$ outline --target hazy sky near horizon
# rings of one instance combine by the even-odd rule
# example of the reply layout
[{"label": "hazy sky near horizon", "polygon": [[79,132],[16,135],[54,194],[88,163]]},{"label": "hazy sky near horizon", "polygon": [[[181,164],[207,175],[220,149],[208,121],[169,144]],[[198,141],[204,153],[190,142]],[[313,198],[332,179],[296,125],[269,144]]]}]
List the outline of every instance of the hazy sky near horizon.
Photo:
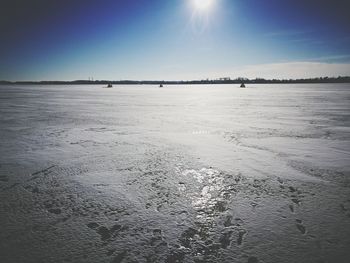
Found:
[{"label": "hazy sky near horizon", "polygon": [[350,1],[342,0],[169,0],[80,0],[62,1],[24,0],[2,0],[0,4],[0,80],[72,80],[89,78],[118,80],[123,79],[146,80],[155,79],[160,80],[199,79],[223,77],[238,77],[293,78],[327,76],[350,75]]}]

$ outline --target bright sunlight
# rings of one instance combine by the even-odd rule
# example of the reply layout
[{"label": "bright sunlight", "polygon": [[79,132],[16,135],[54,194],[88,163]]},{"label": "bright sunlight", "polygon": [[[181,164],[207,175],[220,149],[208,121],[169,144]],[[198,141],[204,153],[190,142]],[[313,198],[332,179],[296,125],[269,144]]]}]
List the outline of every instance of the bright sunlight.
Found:
[{"label": "bright sunlight", "polygon": [[193,2],[194,8],[200,11],[209,11],[213,4],[215,0],[192,0]]}]

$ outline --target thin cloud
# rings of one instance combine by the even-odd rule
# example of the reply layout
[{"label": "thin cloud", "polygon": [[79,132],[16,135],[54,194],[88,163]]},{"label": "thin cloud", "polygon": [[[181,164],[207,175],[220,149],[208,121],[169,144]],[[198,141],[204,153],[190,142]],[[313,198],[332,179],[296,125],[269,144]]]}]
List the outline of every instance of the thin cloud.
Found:
[{"label": "thin cloud", "polygon": [[324,56],[312,58],[305,59],[308,61],[324,61],[335,60],[339,60],[350,59],[350,54],[342,54],[338,55]]},{"label": "thin cloud", "polygon": [[266,33],[265,36],[267,37],[271,37],[288,36],[294,36],[303,35],[309,32],[310,31],[290,30],[279,30],[281,31],[277,31]]},{"label": "thin cloud", "polygon": [[258,77],[271,79],[275,78],[282,79],[298,78],[329,77],[346,76],[350,76],[350,63],[345,64],[335,63],[313,62],[305,61],[307,62],[296,62],[278,63],[268,64],[254,65],[246,66],[241,68],[233,69],[232,72],[233,77],[241,77],[254,78]]},{"label": "thin cloud", "polygon": [[325,41],[317,39],[304,38],[298,39],[299,38],[295,39],[291,39],[286,41],[294,43],[299,43],[316,44],[318,45],[325,44]]}]

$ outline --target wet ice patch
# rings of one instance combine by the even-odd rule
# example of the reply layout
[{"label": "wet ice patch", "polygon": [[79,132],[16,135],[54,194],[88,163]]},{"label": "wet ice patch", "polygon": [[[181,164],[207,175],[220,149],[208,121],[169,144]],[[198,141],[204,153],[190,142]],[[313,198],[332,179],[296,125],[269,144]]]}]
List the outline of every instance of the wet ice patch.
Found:
[{"label": "wet ice patch", "polygon": [[226,198],[229,193],[229,184],[225,184],[226,175],[218,170],[211,168],[202,168],[198,170],[188,169],[182,172],[182,175],[186,177],[192,177],[195,185],[194,189],[191,193],[189,190],[186,194],[190,198],[192,207],[194,208],[197,213],[196,218],[204,222],[209,221],[218,213],[223,212],[227,210]]},{"label": "wet ice patch", "polygon": [[211,168],[203,168],[199,170],[189,169],[182,172],[182,175],[186,177],[192,176],[198,183],[202,183],[206,180],[212,181],[213,179],[217,178],[217,177],[220,173],[219,171]]}]

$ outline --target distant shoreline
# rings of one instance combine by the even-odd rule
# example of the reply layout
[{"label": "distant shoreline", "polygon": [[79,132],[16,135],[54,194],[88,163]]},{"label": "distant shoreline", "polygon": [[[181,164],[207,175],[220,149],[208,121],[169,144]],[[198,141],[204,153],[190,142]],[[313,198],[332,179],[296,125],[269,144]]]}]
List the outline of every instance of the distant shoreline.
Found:
[{"label": "distant shoreline", "polygon": [[162,84],[167,85],[182,85],[209,84],[238,84],[242,83],[251,84],[308,84],[313,83],[317,84],[324,83],[350,83],[350,76],[341,76],[339,77],[322,77],[318,78],[296,79],[265,79],[261,78],[251,79],[244,78],[230,79],[201,80],[179,81],[158,81],[160,80],[149,81],[119,80],[120,81],[100,80],[85,80],[63,81],[0,81],[0,86],[1,84],[16,85],[20,84],[23,85],[30,84],[51,85],[79,85],[83,84],[96,85],[105,85],[109,84],[120,85],[158,85]]}]

